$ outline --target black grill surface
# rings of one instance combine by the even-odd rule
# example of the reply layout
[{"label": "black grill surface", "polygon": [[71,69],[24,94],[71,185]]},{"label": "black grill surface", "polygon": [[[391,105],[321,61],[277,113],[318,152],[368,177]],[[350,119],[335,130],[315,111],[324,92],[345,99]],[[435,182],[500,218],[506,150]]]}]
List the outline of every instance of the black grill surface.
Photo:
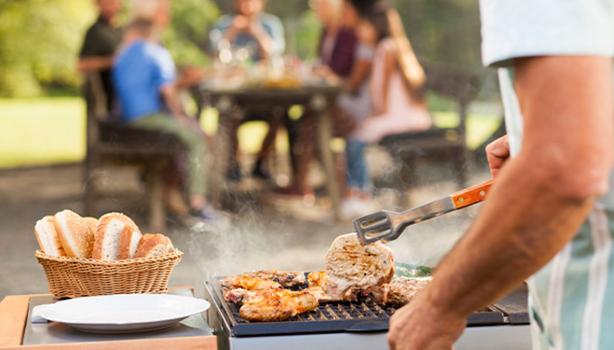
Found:
[{"label": "black grill surface", "polygon": [[[370,332],[387,331],[390,316],[399,308],[390,306],[383,307],[368,298],[354,302],[339,302],[323,304],[313,311],[299,315],[286,321],[272,322],[252,322],[242,319],[239,314],[239,309],[237,305],[224,301],[220,283],[221,278],[215,278],[206,283],[206,288],[212,302],[216,308],[218,315],[228,327],[232,336],[240,336],[302,334],[336,332]],[[486,309],[472,314],[468,320],[468,326],[492,326],[510,324],[510,317],[500,308],[494,305]],[[519,318],[516,314],[514,319]]]}]

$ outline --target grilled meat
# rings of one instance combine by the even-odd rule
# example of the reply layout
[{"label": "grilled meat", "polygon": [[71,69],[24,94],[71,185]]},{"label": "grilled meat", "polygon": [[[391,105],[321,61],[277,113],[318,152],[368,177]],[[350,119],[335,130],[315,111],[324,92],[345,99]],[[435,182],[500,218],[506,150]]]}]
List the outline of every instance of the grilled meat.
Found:
[{"label": "grilled meat", "polygon": [[288,272],[275,270],[273,271],[259,271],[248,273],[226,278],[222,281],[222,285],[225,289],[242,288],[248,290],[291,288],[306,285],[306,280],[304,272]]},{"label": "grilled meat", "polygon": [[259,271],[248,274],[249,275],[260,278],[266,280],[270,280],[278,283],[284,288],[292,288],[306,285],[306,280],[304,272],[291,272],[285,271],[273,270],[271,271]]},{"label": "grilled meat", "polygon": [[243,304],[239,310],[240,316],[245,319],[251,321],[269,322],[274,321],[282,321],[295,316],[299,314],[313,310],[318,307],[318,301],[311,293],[304,291],[293,291],[285,289],[279,290],[260,290],[244,295]]},{"label": "grilled meat", "polygon": [[282,285],[277,282],[257,277],[251,274],[244,274],[236,276],[225,278],[221,283],[223,288],[227,291],[233,289],[255,290],[276,289],[282,289]]},{"label": "grilled meat", "polygon": [[314,296],[321,303],[328,303],[342,300],[339,298],[334,298],[330,295],[326,293],[325,286],[327,281],[327,277],[326,272],[322,271],[308,273],[307,277],[308,281],[308,286],[305,290]]},{"label": "grilled meat", "polygon": [[412,301],[415,296],[428,286],[431,281],[431,277],[419,278],[395,277],[389,284],[385,284],[371,289],[369,293],[378,304],[385,305],[404,305]]},{"label": "grilled meat", "polygon": [[326,272],[322,271],[316,271],[314,272],[310,272],[307,277],[308,285],[310,287],[323,287],[326,281],[327,275],[326,277]]},{"label": "grilled meat", "polygon": [[326,258],[326,279],[323,287],[326,294],[335,300],[355,300],[358,294],[390,282],[394,275],[394,259],[391,249],[380,242],[362,246],[355,233],[338,236],[329,248]]}]

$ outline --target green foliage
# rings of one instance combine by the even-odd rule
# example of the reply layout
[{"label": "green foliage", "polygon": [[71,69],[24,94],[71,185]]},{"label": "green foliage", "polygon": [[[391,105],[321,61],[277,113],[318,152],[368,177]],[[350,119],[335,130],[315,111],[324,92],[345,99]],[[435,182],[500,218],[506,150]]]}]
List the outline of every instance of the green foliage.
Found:
[{"label": "green foliage", "polygon": [[[79,76],[75,69],[77,57],[86,29],[95,19],[96,13],[93,0],[0,0],[0,96],[28,96],[39,95],[45,91],[47,87],[66,87],[74,89],[79,83]],[[219,12],[213,0],[172,0],[173,17],[171,26],[165,34],[165,41],[178,64],[202,64],[207,61],[203,51],[208,25],[218,17]]]},{"label": "green foliage", "polygon": [[172,21],[171,25],[164,35],[164,43],[171,52],[177,64],[182,65],[186,64],[199,65],[205,64],[208,60],[205,54],[208,34],[208,29],[219,16],[219,11],[215,3],[211,0],[172,0]]},{"label": "green foliage", "polygon": [[[77,54],[86,28],[92,23],[96,15],[92,0],[0,0],[0,96],[24,96],[40,94],[48,86],[76,88],[80,79],[74,68]],[[484,73],[480,63],[480,46],[478,0],[388,0],[398,8],[418,57],[424,61],[441,64],[467,71]],[[207,43],[207,32],[220,13],[220,9],[225,12],[231,11],[233,0],[172,0],[173,23],[164,35],[164,41],[178,64],[206,64],[208,60],[204,53]],[[314,58],[320,30],[320,25],[312,12],[308,10],[307,0],[268,0],[268,11],[281,17],[285,25],[288,53],[309,59]]]},{"label": "green foliage", "polygon": [[41,86],[50,84],[73,85],[77,84],[78,80],[74,71],[75,63],[75,55],[81,42],[82,33],[87,23],[93,20],[92,6],[90,1],[76,0],[22,0],[18,1],[4,0],[0,2],[0,72],[0,95],[11,96],[19,95],[24,96],[40,94]]}]

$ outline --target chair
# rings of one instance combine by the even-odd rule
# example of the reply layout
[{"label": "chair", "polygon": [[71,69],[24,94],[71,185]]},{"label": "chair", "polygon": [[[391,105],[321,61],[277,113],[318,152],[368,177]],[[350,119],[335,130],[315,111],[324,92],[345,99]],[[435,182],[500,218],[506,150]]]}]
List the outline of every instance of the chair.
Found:
[{"label": "chair", "polygon": [[467,164],[469,156],[466,141],[466,126],[467,108],[478,92],[479,82],[478,76],[449,69],[441,66],[428,65],[424,67],[427,77],[426,90],[452,99],[457,103],[459,119],[459,124],[452,128],[442,128],[434,127],[425,131],[396,134],[385,137],[380,143],[392,157],[396,164],[401,164],[398,170],[399,189],[404,193],[415,184],[415,170],[418,159],[428,158],[448,161],[452,164],[457,182],[460,187],[465,187],[467,180]]},{"label": "chair", "polygon": [[164,230],[166,226],[166,214],[163,199],[163,190],[164,172],[174,158],[182,151],[182,147],[178,140],[170,135],[159,132],[133,128],[114,121],[106,107],[106,96],[98,74],[91,73],[86,76],[83,92],[86,103],[87,111],[86,156],[84,170],[84,210],[87,215],[97,216],[96,201],[98,194],[96,183],[98,175],[95,171],[105,165],[125,165],[138,166],[144,175],[146,191],[148,198],[148,224],[150,229],[160,231]]}]

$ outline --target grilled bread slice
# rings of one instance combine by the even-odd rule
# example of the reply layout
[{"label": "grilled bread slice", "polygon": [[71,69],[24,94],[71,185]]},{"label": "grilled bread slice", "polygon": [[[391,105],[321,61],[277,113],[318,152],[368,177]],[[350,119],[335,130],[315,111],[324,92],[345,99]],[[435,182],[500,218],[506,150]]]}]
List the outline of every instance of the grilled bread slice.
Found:
[{"label": "grilled bread slice", "polygon": [[98,221],[95,234],[94,247],[92,253],[92,257],[99,260],[112,261],[133,258],[135,254],[142,235],[135,223],[128,217],[119,213],[109,213],[102,216]]},{"label": "grilled bread slice", "polygon": [[65,254],[70,257],[87,258],[91,257],[91,250],[93,239],[93,234],[90,230],[87,224],[82,217],[70,210],[64,210],[54,215],[54,226],[62,245]]},{"label": "grilled bread slice", "polygon": [[43,252],[47,255],[57,257],[66,255],[63,248],[54,224],[54,216],[45,216],[45,217],[37,221],[34,230],[34,234],[42,252]]},{"label": "grilled bread slice", "polygon": [[135,258],[142,258],[163,256],[172,252],[174,248],[170,239],[162,234],[151,233],[143,235],[136,252]]}]

